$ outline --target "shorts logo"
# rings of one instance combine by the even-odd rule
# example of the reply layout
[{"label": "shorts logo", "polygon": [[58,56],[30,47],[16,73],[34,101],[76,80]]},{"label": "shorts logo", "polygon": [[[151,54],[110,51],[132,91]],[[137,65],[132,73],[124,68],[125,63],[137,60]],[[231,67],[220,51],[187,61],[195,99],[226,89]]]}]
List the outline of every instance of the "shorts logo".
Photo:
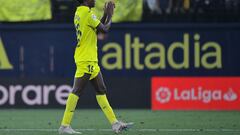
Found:
[{"label": "shorts logo", "polygon": [[165,103],[169,102],[169,101],[171,97],[171,90],[170,92],[169,88],[163,87],[161,87],[157,90],[156,95],[156,99],[161,103]]}]

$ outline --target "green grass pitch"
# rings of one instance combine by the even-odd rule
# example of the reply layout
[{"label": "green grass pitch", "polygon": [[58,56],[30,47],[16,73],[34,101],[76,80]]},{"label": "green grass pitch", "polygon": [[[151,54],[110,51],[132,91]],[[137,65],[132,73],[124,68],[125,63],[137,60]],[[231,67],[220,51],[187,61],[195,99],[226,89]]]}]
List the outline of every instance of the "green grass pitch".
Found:
[{"label": "green grass pitch", "polygon": [[[128,131],[121,133],[121,135],[240,135],[240,112],[234,111],[223,111],[219,112],[215,111],[162,111],[140,110],[115,110],[116,115],[117,113],[118,119],[125,121],[134,122],[135,124],[133,128]],[[57,130],[59,126],[63,113],[63,109],[28,109],[24,110],[6,109],[0,109],[0,135],[58,135]],[[100,110],[90,110],[78,109],[75,113],[74,118],[72,123],[72,127],[83,133],[83,135],[114,135],[110,128],[111,128],[104,115]]]}]

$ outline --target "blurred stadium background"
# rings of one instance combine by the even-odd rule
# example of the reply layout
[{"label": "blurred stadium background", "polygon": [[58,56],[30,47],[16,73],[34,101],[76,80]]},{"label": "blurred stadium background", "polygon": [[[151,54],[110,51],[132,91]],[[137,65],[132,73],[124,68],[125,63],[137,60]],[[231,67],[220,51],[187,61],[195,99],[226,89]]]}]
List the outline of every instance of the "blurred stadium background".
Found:
[{"label": "blurred stadium background", "polygon": [[[110,33],[103,35],[98,35],[99,64],[102,70],[108,90],[108,97],[119,119],[136,122],[134,128],[122,134],[137,135],[177,135],[181,134],[218,135],[240,135],[240,65],[239,61],[240,55],[239,51],[240,27],[240,0],[117,0],[115,13],[113,19],[113,24]],[[78,4],[75,0],[0,0],[0,135],[48,135],[56,134],[62,117],[67,96],[71,89],[75,68],[73,57],[76,41],[73,23],[74,12]],[[84,94],[80,99],[72,126],[88,135],[113,134],[102,112],[98,109],[93,88],[88,84]],[[99,18],[101,17],[103,4],[107,0],[96,0],[96,6],[95,11]]]}]

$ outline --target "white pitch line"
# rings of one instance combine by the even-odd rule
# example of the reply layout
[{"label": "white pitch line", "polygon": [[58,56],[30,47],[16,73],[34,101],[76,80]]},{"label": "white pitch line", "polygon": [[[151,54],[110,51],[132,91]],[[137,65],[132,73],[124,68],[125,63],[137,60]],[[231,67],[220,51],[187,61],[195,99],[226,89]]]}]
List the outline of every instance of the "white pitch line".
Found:
[{"label": "white pitch line", "polygon": [[[129,129],[129,131],[146,132],[240,132],[240,129]],[[0,129],[0,132],[12,132],[16,131],[27,132],[31,132],[35,131],[42,132],[56,132],[59,130],[57,129]],[[89,131],[92,132],[94,131],[105,132],[112,132],[112,130],[110,129],[75,129],[78,131],[87,131],[85,132]]]}]

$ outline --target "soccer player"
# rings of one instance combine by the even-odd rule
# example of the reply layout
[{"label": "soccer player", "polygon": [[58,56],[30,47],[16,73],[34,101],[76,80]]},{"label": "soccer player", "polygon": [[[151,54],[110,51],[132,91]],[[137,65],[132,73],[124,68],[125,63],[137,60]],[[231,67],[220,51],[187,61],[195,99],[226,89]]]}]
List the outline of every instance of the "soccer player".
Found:
[{"label": "soccer player", "polygon": [[111,125],[114,132],[118,133],[125,129],[129,128],[133,123],[126,123],[118,121],[109,103],[106,94],[106,87],[103,80],[102,74],[98,65],[97,44],[97,32],[107,33],[111,25],[111,20],[114,10],[115,4],[111,1],[106,3],[104,9],[104,14],[100,22],[91,10],[95,5],[95,0],[78,0],[81,5],[77,9],[75,14],[74,23],[76,28],[77,38],[78,42],[76,47],[74,57],[77,69],[76,70],[73,88],[71,93],[69,95],[66,103],[66,107],[59,131],[60,134],[64,133],[71,134],[79,134],[81,133],[74,130],[70,126],[77,102],[89,79],[95,89],[96,93],[96,98],[98,103]]}]

